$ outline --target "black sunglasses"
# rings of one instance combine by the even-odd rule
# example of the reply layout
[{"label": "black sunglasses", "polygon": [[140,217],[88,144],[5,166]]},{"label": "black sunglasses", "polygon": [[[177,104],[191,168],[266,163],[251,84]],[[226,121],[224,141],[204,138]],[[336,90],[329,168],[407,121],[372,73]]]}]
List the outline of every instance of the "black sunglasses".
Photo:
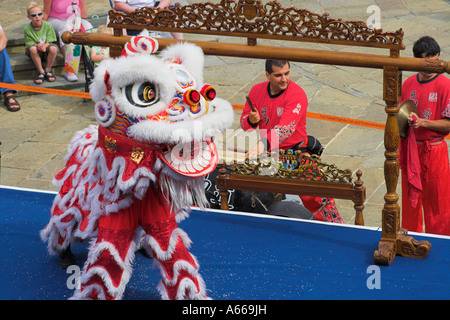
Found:
[{"label": "black sunglasses", "polygon": [[34,14],[30,14],[30,17],[35,18],[37,16],[42,16],[43,14],[43,12],[39,12],[41,13]]}]

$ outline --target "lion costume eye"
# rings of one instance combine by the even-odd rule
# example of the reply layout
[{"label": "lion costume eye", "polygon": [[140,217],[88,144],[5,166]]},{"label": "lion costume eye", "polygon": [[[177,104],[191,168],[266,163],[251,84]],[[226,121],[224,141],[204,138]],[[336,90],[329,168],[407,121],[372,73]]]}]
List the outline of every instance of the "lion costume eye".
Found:
[{"label": "lion costume eye", "polygon": [[125,96],[129,103],[137,107],[145,108],[158,102],[159,100],[159,90],[158,86],[150,82],[145,82],[141,83],[137,83],[129,85],[122,89],[122,94]]}]

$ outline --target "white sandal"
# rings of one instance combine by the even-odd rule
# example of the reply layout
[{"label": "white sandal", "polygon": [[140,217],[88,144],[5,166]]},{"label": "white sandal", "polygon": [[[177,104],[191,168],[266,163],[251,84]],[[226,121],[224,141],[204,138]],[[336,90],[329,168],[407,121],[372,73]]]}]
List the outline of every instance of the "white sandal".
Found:
[{"label": "white sandal", "polygon": [[73,82],[78,81],[78,79],[77,75],[73,74],[75,73],[66,72],[65,75],[66,80],[71,81],[69,82]]}]

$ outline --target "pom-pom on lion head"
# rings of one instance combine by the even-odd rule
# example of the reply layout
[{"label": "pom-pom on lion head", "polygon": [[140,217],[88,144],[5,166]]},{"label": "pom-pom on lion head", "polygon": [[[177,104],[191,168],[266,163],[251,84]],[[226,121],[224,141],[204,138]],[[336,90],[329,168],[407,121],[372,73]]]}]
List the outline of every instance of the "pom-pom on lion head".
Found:
[{"label": "pom-pom on lion head", "polygon": [[173,170],[182,175],[193,177],[205,175],[214,170],[218,160],[217,150],[213,141],[214,134],[230,127],[234,119],[231,104],[217,97],[213,86],[203,83],[204,56],[200,47],[187,43],[180,43],[167,47],[157,55],[158,42],[145,33],[134,37],[126,44],[121,57],[103,60],[95,71],[94,80],[90,87],[90,93],[95,103],[95,116],[100,125],[117,134],[145,143],[159,145],[159,158]]}]

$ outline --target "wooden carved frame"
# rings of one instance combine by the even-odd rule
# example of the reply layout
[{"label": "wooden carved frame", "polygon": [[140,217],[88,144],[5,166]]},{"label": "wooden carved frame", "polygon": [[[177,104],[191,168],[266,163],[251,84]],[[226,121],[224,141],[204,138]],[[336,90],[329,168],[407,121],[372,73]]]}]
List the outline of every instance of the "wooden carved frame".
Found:
[{"label": "wooden carved frame", "polygon": [[362,173],[359,169],[356,174],[357,180],[353,183],[340,183],[314,180],[298,179],[289,179],[277,177],[253,175],[247,175],[235,173],[228,174],[224,165],[219,165],[219,174],[216,179],[216,183],[221,199],[220,207],[224,210],[229,210],[227,199],[229,198],[229,190],[233,189],[269,192],[275,191],[279,193],[292,194],[300,194],[310,196],[330,197],[349,200],[353,201],[355,212],[355,225],[364,225],[364,218],[363,213],[366,196],[366,189],[361,179]]},{"label": "wooden carved frame", "polygon": [[181,6],[177,3],[169,9],[144,8],[129,14],[113,11],[109,12],[110,26],[116,29],[124,28],[140,30],[144,27],[150,30],[181,31],[189,33],[223,35],[248,38],[251,45],[256,45],[256,38],[316,42],[362,46],[370,46],[393,49],[405,49],[402,41],[404,33],[401,29],[395,32],[384,32],[380,29],[369,28],[364,21],[345,21],[331,18],[327,13],[321,15],[305,9],[298,9],[294,7],[284,8],[276,1],[270,1],[264,4],[259,0],[222,0],[218,3],[207,2]]}]

